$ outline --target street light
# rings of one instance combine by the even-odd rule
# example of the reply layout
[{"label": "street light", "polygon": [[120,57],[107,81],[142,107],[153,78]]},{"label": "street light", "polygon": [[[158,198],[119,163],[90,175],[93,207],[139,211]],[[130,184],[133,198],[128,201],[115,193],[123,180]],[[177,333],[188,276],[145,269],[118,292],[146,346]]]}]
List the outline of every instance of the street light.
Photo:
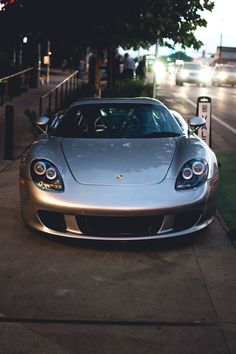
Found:
[{"label": "street light", "polygon": [[21,35],[20,38],[19,54],[19,66],[21,70],[23,66],[23,45],[28,43],[28,37],[23,35]]},{"label": "street light", "polygon": [[19,52],[19,65],[20,69],[22,69],[23,59],[23,44],[22,37],[20,37],[20,41]]},{"label": "street light", "polygon": [[221,20],[221,26],[220,41],[220,47],[222,47],[223,35],[223,23],[224,19],[222,17]]},{"label": "street light", "polygon": [[48,46],[47,50],[48,60],[47,70],[46,81],[48,85],[49,83],[50,67],[50,55],[52,54],[50,48],[50,42],[48,39]]},{"label": "street light", "polygon": [[47,46],[47,54],[44,56],[43,61],[44,65],[46,65],[46,83],[49,84],[50,78],[50,57],[52,53],[50,49],[50,42],[48,39]]}]

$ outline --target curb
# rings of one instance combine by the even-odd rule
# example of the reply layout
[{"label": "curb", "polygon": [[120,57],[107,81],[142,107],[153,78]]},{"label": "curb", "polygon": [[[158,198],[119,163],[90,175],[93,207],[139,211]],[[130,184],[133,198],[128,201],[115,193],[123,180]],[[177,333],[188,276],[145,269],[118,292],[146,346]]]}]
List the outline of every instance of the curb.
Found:
[{"label": "curb", "polygon": [[218,210],[216,210],[216,216],[221,225],[226,233],[229,235],[230,231],[230,230],[226,224],[223,218]]},{"label": "curb", "polygon": [[235,230],[230,230],[226,224],[223,218],[217,209],[216,214],[216,216],[219,222],[223,228],[230,240],[234,248],[236,248],[236,244],[235,243],[236,237]]}]

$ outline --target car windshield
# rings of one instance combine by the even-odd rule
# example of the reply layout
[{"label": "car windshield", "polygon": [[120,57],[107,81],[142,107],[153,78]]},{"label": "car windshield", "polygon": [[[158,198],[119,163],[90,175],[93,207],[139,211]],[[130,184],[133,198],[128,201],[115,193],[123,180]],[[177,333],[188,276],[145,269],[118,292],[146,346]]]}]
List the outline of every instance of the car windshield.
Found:
[{"label": "car windshield", "polygon": [[68,110],[63,118],[54,121],[54,125],[51,128],[56,136],[71,138],[143,138],[172,137],[184,134],[178,123],[165,106],[160,105],[142,104],[108,104],[87,104],[75,106]]},{"label": "car windshield", "polygon": [[236,72],[236,67],[232,66],[223,66],[219,68],[219,71],[226,72]]},{"label": "car windshield", "polygon": [[191,63],[185,63],[184,65],[184,69],[191,70],[201,70],[202,68],[203,67],[199,64]]}]

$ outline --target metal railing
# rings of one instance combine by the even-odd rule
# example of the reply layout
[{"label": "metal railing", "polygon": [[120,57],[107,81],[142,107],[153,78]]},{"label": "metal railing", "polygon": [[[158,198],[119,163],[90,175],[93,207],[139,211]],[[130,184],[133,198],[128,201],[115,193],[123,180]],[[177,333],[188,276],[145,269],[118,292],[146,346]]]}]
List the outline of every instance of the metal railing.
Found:
[{"label": "metal railing", "polygon": [[35,70],[36,69],[32,67],[30,68],[29,68],[2,78],[0,78],[0,105],[3,105],[5,102],[10,101],[14,98],[12,97],[18,96],[22,93],[26,91],[30,88],[36,87],[36,82],[37,78]]},{"label": "metal railing", "polygon": [[63,109],[71,103],[75,97],[75,95],[79,86],[79,80],[78,71],[76,71],[54,88],[44,95],[40,97],[39,104],[39,116],[45,114],[50,117],[54,114],[59,110]]}]

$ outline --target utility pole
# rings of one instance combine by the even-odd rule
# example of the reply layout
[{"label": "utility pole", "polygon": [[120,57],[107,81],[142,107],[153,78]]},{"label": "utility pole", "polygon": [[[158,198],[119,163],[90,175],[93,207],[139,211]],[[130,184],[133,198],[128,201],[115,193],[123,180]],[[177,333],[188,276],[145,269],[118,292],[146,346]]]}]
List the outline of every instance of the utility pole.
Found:
[{"label": "utility pole", "polygon": [[41,45],[42,44],[38,43],[38,63],[37,72],[38,70],[37,75],[37,86],[41,85],[40,84],[41,70]]},{"label": "utility pole", "polygon": [[[156,98],[156,91],[157,77],[156,79],[157,74],[154,69],[153,74],[153,98]],[[158,30],[157,37],[157,38],[155,50],[155,61],[154,63],[158,62],[157,61],[158,56],[159,44],[159,33],[160,33]]]},{"label": "utility pole", "polygon": [[225,19],[221,18],[221,26],[220,41],[220,47],[222,47],[223,35],[223,20]]},{"label": "utility pole", "polygon": [[47,46],[47,50],[48,62],[46,76],[46,83],[49,84],[50,80],[50,57],[51,53],[50,48],[50,40],[48,40]]},{"label": "utility pole", "polygon": [[23,46],[22,37],[20,37],[20,41],[19,52],[19,64],[20,70],[22,70],[23,62]]}]

